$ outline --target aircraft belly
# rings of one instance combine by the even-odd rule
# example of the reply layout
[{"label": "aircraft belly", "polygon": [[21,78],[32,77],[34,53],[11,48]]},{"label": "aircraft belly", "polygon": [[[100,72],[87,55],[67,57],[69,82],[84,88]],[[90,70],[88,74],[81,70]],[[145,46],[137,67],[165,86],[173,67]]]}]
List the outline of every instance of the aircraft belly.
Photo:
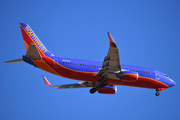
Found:
[{"label": "aircraft belly", "polygon": [[147,78],[142,76],[139,76],[138,80],[135,82],[131,82],[120,80],[107,79],[107,82],[111,85],[119,85],[130,86],[134,87],[149,88],[153,89],[160,88],[167,88],[169,87],[165,84],[161,82],[151,78]]}]

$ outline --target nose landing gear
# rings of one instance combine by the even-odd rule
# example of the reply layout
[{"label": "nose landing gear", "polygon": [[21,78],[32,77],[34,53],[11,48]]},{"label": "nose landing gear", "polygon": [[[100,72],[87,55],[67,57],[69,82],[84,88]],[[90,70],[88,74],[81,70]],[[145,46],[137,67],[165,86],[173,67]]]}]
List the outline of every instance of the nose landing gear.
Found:
[{"label": "nose landing gear", "polygon": [[161,95],[160,94],[158,91],[154,94],[157,96]]},{"label": "nose landing gear", "polygon": [[155,95],[158,96],[160,95],[159,91],[163,91],[167,89],[165,88],[157,88],[156,91]]}]

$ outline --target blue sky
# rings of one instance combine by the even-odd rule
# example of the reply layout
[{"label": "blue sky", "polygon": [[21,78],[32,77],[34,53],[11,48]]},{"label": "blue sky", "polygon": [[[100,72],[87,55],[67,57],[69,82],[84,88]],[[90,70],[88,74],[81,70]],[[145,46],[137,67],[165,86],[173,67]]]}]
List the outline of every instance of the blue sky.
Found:
[{"label": "blue sky", "polygon": [[[90,120],[94,119],[135,120],[144,119],[148,120],[157,119],[170,120],[168,119],[179,120],[180,116],[179,112],[180,108],[180,90],[179,86],[180,50],[180,1],[176,0],[135,0],[107,0],[99,1],[95,0],[87,1],[82,0],[74,1],[56,0],[58,1],[12,0],[0,1],[0,2],[0,34],[1,38],[0,42],[1,58],[0,67],[1,65],[0,80],[0,118],[6,120],[18,119],[19,120],[46,119],[44,120],[55,119],[69,120],[72,119],[85,119]],[[104,95],[96,93],[92,95],[89,93],[89,89],[72,89],[60,90],[56,88],[50,88],[46,86],[42,78],[42,74],[46,76],[52,84],[61,84],[76,83],[77,81],[72,80],[56,76],[36,68],[26,63],[5,64],[4,61],[19,58],[26,53],[19,25],[20,22],[28,23],[46,47],[52,52],[64,57],[98,61],[102,61],[106,55],[108,50],[109,44],[107,34],[107,30],[111,33],[119,49],[121,64],[145,67],[161,71],[169,75],[177,84],[175,87],[166,90],[158,97],[155,96],[155,90],[131,87],[119,86],[116,95]]]}]

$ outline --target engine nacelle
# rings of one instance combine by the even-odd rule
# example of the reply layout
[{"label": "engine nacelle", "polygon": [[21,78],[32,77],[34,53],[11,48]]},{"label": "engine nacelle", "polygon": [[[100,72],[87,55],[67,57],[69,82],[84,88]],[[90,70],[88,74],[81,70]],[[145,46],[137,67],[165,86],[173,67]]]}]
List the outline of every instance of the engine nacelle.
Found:
[{"label": "engine nacelle", "polygon": [[113,85],[114,86],[110,85],[107,85],[105,86],[99,89],[101,90],[97,91],[102,94],[115,94],[117,90],[117,87]]},{"label": "engine nacelle", "polygon": [[122,80],[129,82],[134,82],[138,80],[139,74],[137,72],[129,71],[122,71],[122,72],[118,74],[118,77]]}]

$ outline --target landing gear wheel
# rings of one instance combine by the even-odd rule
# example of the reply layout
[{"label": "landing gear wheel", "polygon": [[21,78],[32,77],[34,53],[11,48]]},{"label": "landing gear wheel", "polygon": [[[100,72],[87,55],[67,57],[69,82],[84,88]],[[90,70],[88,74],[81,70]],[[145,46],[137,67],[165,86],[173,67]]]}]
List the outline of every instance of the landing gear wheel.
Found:
[{"label": "landing gear wheel", "polygon": [[90,93],[93,94],[96,92],[96,88],[92,87],[94,88],[90,89]]},{"label": "landing gear wheel", "polygon": [[158,96],[161,94],[158,92],[157,91],[155,95]]}]

